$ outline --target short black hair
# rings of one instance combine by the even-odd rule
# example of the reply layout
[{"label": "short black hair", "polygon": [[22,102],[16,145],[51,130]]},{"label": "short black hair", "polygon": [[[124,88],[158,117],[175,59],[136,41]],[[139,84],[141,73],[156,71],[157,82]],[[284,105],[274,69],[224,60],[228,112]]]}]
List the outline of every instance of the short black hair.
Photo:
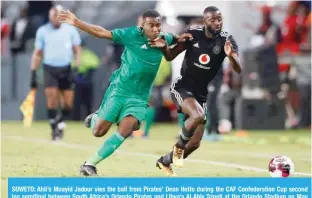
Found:
[{"label": "short black hair", "polygon": [[143,19],[147,17],[151,17],[154,18],[161,17],[161,15],[156,10],[150,9],[146,11],[142,14],[142,17]]},{"label": "short black hair", "polygon": [[220,11],[217,7],[213,6],[208,6],[210,7],[206,7],[203,14],[205,15],[206,14],[210,12],[213,12]]}]

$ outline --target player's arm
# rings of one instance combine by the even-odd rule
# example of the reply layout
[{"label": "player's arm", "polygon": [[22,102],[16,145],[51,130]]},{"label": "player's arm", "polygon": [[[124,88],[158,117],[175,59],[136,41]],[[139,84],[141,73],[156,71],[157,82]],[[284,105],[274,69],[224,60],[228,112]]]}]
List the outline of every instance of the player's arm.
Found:
[{"label": "player's arm", "polygon": [[77,67],[80,65],[81,49],[81,39],[78,31],[75,27],[72,32],[71,41],[72,39],[73,46],[72,48],[74,56],[75,64],[76,68]]},{"label": "player's arm", "polygon": [[37,83],[36,72],[40,65],[43,57],[43,51],[40,49],[36,48],[33,52],[31,58],[31,78],[30,87],[33,88],[37,88]]},{"label": "player's arm", "polygon": [[31,59],[31,64],[30,62],[31,68],[31,82],[30,84],[31,88],[36,88],[37,86],[36,76],[36,72],[38,69],[42,61],[43,57],[44,39],[44,34],[43,30],[39,28],[37,32],[36,31],[35,44],[35,48],[32,54]]},{"label": "player's arm", "polygon": [[185,44],[183,43],[180,43],[176,44],[173,48],[169,48],[168,44],[167,46],[166,44],[162,49],[163,54],[165,58],[167,61],[171,61],[176,57],[182,52],[186,49]]},{"label": "player's arm", "polygon": [[230,62],[230,64],[235,72],[237,73],[241,73],[241,66],[239,60],[238,52],[238,48],[236,43],[233,37],[230,36],[226,41],[224,46],[224,50],[226,54],[227,55]]},{"label": "player's arm", "polygon": [[75,46],[73,46],[73,50],[75,61],[75,65],[78,67],[80,64],[81,48],[81,46],[79,45]]},{"label": "player's arm", "polygon": [[239,61],[239,57],[237,53],[236,52],[232,52],[228,57],[232,66],[233,70],[237,73],[239,73],[237,74],[241,73],[241,67]]},{"label": "player's arm", "polygon": [[170,48],[164,38],[159,38],[154,41],[150,41],[149,43],[152,47],[156,47],[161,48],[164,56],[167,61],[171,61],[187,48],[187,42],[189,42],[189,40],[193,39],[192,35],[189,33],[185,33],[180,36],[175,37],[174,39],[176,42],[174,47],[172,48]]},{"label": "player's arm", "polygon": [[81,30],[86,32],[96,37],[110,39],[112,39],[112,32],[100,26],[87,23],[79,19],[72,13],[68,10],[67,11],[63,10],[59,11],[57,17],[60,23],[67,23],[71,25],[75,26]]},{"label": "player's arm", "polygon": [[43,56],[43,51],[40,49],[35,49],[32,54],[31,61],[31,71],[37,71],[37,70],[39,67],[41,63]]}]

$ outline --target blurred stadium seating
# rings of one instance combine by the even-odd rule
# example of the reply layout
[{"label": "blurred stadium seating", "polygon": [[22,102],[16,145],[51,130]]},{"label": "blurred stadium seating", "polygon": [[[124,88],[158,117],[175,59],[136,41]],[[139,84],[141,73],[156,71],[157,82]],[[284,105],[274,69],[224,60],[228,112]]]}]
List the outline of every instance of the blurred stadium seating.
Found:
[{"label": "blurred stadium seating", "polygon": [[[151,8],[156,8],[164,15],[167,20],[164,26],[165,30],[180,32],[187,26],[190,19],[201,15],[203,7],[208,3],[202,2],[181,2],[177,1],[169,3],[166,1],[93,1],[92,3],[88,1],[53,1],[49,3],[56,5],[60,5],[67,9],[72,10],[77,16],[85,21],[103,26],[109,29],[128,26],[132,25],[136,25],[138,16],[145,10]],[[29,71],[30,57],[33,47],[33,41],[31,38],[27,43],[25,52],[17,55],[14,59],[8,54],[3,53],[1,59],[1,64],[2,94],[1,96],[2,106],[1,110],[2,114],[1,120],[21,120],[21,115],[18,108],[28,91],[28,84],[30,76]],[[255,26],[260,25],[261,21],[260,12],[255,12],[247,2],[231,2],[227,4],[223,2],[214,1],[209,3],[209,5],[215,5],[223,11],[224,19],[224,28],[230,31],[234,36],[239,44],[241,54],[251,47],[250,43],[255,33],[245,28],[244,23],[251,23]],[[104,92],[108,84],[108,78],[111,72],[104,60],[94,78],[94,88],[97,90],[94,95],[93,109],[96,109],[100,103]],[[86,43],[86,46],[96,53],[101,59],[108,54],[107,47],[110,43],[109,41],[92,37],[85,33],[80,31],[81,35]],[[2,5],[4,13],[4,17],[10,25],[19,15],[20,8],[30,5],[28,1],[4,1]],[[276,2],[273,12],[273,20],[278,24],[282,26],[284,20],[287,15],[286,10],[287,6],[292,5],[290,2]],[[298,92],[296,86],[296,78],[292,78],[290,85],[291,89],[289,92],[291,104],[294,113],[299,113],[299,109]],[[36,103],[36,107],[41,107],[45,105],[42,89],[42,71],[39,71],[39,76],[40,84]],[[39,120],[47,118],[44,108],[36,108],[35,119]],[[245,85],[250,85],[257,81],[247,80],[249,74],[244,74]],[[247,67],[246,71],[253,70],[254,65],[250,61],[243,67]],[[179,64],[173,64],[173,77],[179,70]],[[172,25],[173,21],[169,19],[176,17],[180,23],[179,25]],[[243,9],[247,12],[232,12],[237,9]],[[260,76],[257,82],[262,82],[266,80]],[[164,93],[163,96],[168,98],[168,93]],[[11,44],[8,41],[7,52]],[[283,7],[282,12],[277,6]],[[264,4],[258,3],[258,7]],[[258,61],[259,65],[261,65],[261,60]],[[238,116],[241,113],[235,112]],[[7,42],[3,40],[3,43]],[[277,66],[273,64],[273,67]]]}]

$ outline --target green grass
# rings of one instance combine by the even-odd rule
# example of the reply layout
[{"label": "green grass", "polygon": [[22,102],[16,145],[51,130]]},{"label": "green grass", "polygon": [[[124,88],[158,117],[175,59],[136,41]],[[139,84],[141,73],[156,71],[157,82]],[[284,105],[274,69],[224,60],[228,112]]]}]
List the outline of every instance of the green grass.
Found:
[{"label": "green grass", "polygon": [[[307,130],[295,130],[293,131],[250,131],[247,137],[237,137],[234,132],[223,137],[223,141],[217,142],[210,142],[203,140],[200,149],[191,155],[183,168],[175,170],[179,176],[188,177],[270,177],[266,170],[271,156],[280,155],[287,155],[294,161],[295,167],[295,172],[311,174],[311,132]],[[69,123],[66,131],[64,141],[57,143],[50,142],[50,130],[47,122],[37,122],[30,128],[23,128],[22,122],[2,122],[1,130],[2,144],[2,151],[1,155],[2,159],[1,169],[2,173],[2,197],[7,197],[7,178],[16,176],[29,177],[35,176],[44,177],[79,177],[78,170],[80,166],[88,157],[94,153],[103,142],[116,128],[111,129],[110,134],[103,138],[97,138],[92,136],[90,130],[86,129],[82,123]],[[142,139],[138,138],[128,139],[119,149],[116,153],[98,165],[99,175],[105,177],[163,177],[163,173],[154,167],[158,156],[168,152],[176,141],[175,138],[179,130],[178,125],[164,124],[153,126],[149,139]],[[305,175],[295,175],[293,176],[308,177]]]}]

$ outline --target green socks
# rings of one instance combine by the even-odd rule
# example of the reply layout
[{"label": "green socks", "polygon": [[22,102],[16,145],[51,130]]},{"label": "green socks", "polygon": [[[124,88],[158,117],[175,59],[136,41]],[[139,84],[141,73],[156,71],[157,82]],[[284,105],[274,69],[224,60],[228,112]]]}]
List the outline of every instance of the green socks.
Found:
[{"label": "green socks", "polygon": [[150,131],[150,129],[154,121],[155,115],[156,112],[154,107],[149,107],[146,114],[145,122],[145,126],[144,135],[147,136],[148,136],[148,135]]},{"label": "green socks", "polygon": [[[119,132],[117,132],[115,133],[105,141],[101,148],[98,150],[96,154],[95,154],[90,158],[89,159],[86,164],[92,165],[94,166],[100,162],[101,161],[108,157],[122,144],[125,139],[123,136],[121,136]],[[93,122],[93,117],[92,120]]]}]

